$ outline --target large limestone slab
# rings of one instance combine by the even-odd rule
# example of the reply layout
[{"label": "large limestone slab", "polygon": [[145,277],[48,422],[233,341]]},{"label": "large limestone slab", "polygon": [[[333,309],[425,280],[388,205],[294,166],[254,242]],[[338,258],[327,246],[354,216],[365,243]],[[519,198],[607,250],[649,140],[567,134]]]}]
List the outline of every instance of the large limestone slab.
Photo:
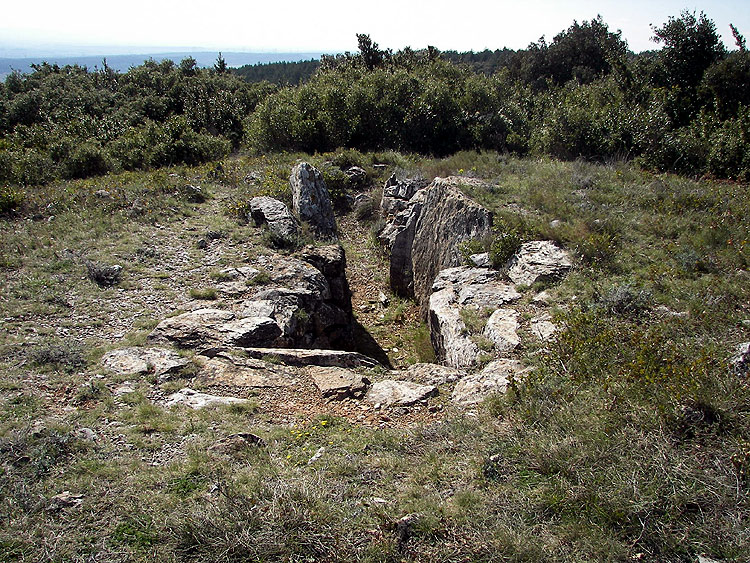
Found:
[{"label": "large limestone slab", "polygon": [[460,190],[460,184],[477,183],[476,179],[456,177],[437,178],[427,187],[418,191],[388,224],[379,237],[391,253],[390,276],[392,289],[399,295],[416,298],[420,303],[425,304],[429,296],[431,286],[436,275],[443,269],[461,264],[463,257],[459,247],[462,242],[472,239],[481,239],[490,233],[492,222],[490,212],[467,197]]},{"label": "large limestone slab", "polygon": [[301,162],[293,168],[290,178],[292,193],[293,209],[303,222],[308,223],[319,238],[333,238],[336,234],[336,224],[329,193],[321,173],[309,163]]},{"label": "large limestone slab", "polygon": [[171,395],[167,398],[166,405],[169,407],[182,404],[196,410],[212,406],[239,404],[245,404],[250,402],[246,399],[224,396],[218,396],[199,392],[189,388],[183,388],[178,392]]},{"label": "large limestone slab", "polygon": [[564,250],[555,245],[553,241],[532,241],[523,244],[509,264],[508,277],[516,284],[530,285],[537,281],[555,280],[565,276],[572,266],[570,255]]},{"label": "large limestone slab", "polygon": [[279,326],[271,317],[255,317],[237,318],[233,312],[219,309],[199,309],[193,311],[165,319],[157,325],[148,338],[150,342],[168,342],[183,348],[200,348],[216,346],[252,346],[273,343],[281,333]]},{"label": "large limestone slab", "polygon": [[422,385],[408,381],[385,380],[373,384],[365,396],[365,401],[372,404],[386,406],[408,406],[424,400],[438,393],[436,386]]},{"label": "large limestone slab", "polygon": [[299,376],[293,369],[282,366],[275,366],[261,360],[249,357],[241,353],[228,351],[220,351],[212,357],[200,356],[195,357],[201,365],[199,376],[211,383],[242,387],[265,388],[290,387],[299,383]]},{"label": "large limestone slab", "polygon": [[178,372],[189,363],[189,360],[172,351],[161,348],[147,348],[129,347],[108,352],[102,358],[101,363],[108,369],[122,375],[143,375],[152,373],[159,377]]},{"label": "large limestone slab", "polygon": [[326,367],[330,366],[347,368],[372,367],[379,365],[376,360],[355,352],[350,352],[338,350],[318,349],[267,348],[252,347],[242,349],[251,357],[292,366],[308,366],[313,365]]}]

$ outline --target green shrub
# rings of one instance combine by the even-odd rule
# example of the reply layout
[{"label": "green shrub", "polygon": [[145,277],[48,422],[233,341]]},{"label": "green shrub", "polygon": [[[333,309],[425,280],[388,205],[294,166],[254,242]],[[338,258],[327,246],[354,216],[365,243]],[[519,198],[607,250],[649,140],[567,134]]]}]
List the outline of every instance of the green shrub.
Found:
[{"label": "green shrub", "polygon": [[0,186],[0,214],[7,213],[20,207],[24,201],[25,195],[21,190],[6,185],[4,186]]}]

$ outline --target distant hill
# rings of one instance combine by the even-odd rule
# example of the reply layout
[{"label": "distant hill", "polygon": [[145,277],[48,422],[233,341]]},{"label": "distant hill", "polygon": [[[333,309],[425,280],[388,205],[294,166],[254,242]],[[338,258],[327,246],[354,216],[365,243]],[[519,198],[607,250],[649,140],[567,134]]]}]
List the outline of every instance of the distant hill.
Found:
[{"label": "distant hill", "polygon": [[[132,66],[141,65],[145,60],[152,59],[159,61],[166,59],[170,59],[178,63],[186,57],[193,57],[200,67],[208,67],[214,65],[219,52],[207,51],[185,51],[142,54],[88,55],[78,56],[42,56],[18,58],[0,58],[0,79],[4,77],[15,69],[25,73],[31,70],[31,64],[37,64],[45,61],[51,64],[85,66],[91,69],[102,66],[102,62],[106,57],[107,65],[113,69],[124,73]],[[283,61],[302,61],[319,58],[322,53],[318,52],[276,52],[262,53],[240,52],[221,52],[229,67],[239,67],[264,63],[271,63]]]}]

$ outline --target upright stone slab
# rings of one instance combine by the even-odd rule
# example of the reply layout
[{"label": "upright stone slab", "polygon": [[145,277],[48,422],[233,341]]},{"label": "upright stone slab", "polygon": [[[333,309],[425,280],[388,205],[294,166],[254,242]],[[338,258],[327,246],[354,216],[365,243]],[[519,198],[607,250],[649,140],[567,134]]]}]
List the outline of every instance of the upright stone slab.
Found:
[{"label": "upright stone slab", "polygon": [[290,178],[293,202],[293,209],[302,221],[308,223],[319,238],[335,238],[337,230],[329,193],[326,185],[320,172],[309,163],[303,162],[293,168]]}]

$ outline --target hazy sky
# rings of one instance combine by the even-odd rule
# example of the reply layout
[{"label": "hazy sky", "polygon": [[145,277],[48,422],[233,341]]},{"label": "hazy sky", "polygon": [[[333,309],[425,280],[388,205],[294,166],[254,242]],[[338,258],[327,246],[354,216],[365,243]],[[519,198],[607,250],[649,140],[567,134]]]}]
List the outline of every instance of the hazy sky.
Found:
[{"label": "hazy sky", "polygon": [[716,24],[728,48],[734,45],[728,25],[733,22],[745,36],[750,38],[750,0],[705,0],[700,5],[671,0],[583,0],[565,1],[543,0],[437,0],[418,2],[406,0],[383,0],[359,2],[340,0],[132,0],[125,2],[98,0],[6,0],[0,24],[0,44],[22,47],[38,47],[45,44],[199,47],[220,50],[281,51],[355,51],[357,46],[355,33],[367,33],[382,47],[397,49],[407,46],[421,48],[432,45],[442,50],[481,50],[485,48],[523,48],[543,35],[549,39],[576,21],[590,20],[600,13],[613,32],[620,28],[632,51],[656,48],[649,39],[652,34],[649,24],[662,25],[670,15],[678,16],[681,10],[704,11]]}]

